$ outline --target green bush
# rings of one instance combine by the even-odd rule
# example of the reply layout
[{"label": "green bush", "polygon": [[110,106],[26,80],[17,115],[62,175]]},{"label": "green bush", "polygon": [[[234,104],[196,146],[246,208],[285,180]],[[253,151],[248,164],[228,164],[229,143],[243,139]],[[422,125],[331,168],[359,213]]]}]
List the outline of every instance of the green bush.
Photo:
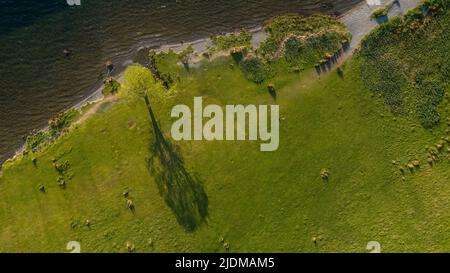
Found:
[{"label": "green bush", "polygon": [[407,12],[404,16],[405,25],[412,24],[413,22],[417,22],[421,21],[423,17],[423,13],[421,9],[417,8],[415,9],[413,9]]},{"label": "green bush", "polygon": [[190,57],[194,52],[192,45],[190,45],[183,50],[183,51],[178,54],[178,58],[181,63],[186,64],[189,62]]},{"label": "green bush", "polygon": [[118,92],[120,85],[116,80],[112,78],[109,78],[104,81],[104,84],[102,92],[102,93],[104,96],[108,96],[114,94]]},{"label": "green bush", "polygon": [[[268,34],[267,38],[260,46],[259,50],[264,58],[269,59],[277,57],[276,53],[281,51],[286,44],[285,42],[288,41],[290,36],[304,37],[307,41],[308,37],[312,37],[320,33],[326,33],[333,32],[339,38],[340,44],[350,41],[351,37],[351,33],[347,29],[343,23],[333,17],[324,15],[316,15],[305,17],[298,15],[285,15],[276,17],[265,23],[265,30]],[[296,46],[292,40],[291,40],[288,46]]]},{"label": "green bush", "polygon": [[230,33],[226,35],[221,35],[212,37],[212,41],[214,45],[214,47],[210,49],[213,51],[217,50],[220,51],[224,51],[229,50],[235,47],[237,47],[250,46],[251,44],[252,34],[249,32],[244,30],[238,33]]},{"label": "green bush", "polygon": [[236,47],[238,48],[233,48],[230,52],[230,54],[233,59],[236,63],[240,63],[247,53],[246,50]]},{"label": "green bush", "polygon": [[373,18],[378,18],[383,17],[388,15],[389,10],[385,7],[382,7],[377,9],[371,14],[372,19]]},{"label": "green bush", "polygon": [[331,57],[335,55],[342,47],[340,34],[330,31],[315,35],[307,39],[302,50],[300,57],[301,62],[305,64],[312,64],[316,65],[321,63],[327,60]]},{"label": "green bush", "polygon": [[240,67],[247,79],[256,83],[261,83],[266,79],[268,78],[268,67],[259,59],[255,57],[250,57],[252,58],[245,59],[240,62]]},{"label": "green bush", "polygon": [[75,109],[71,109],[67,111],[59,114],[53,118],[48,121],[49,128],[46,130],[32,132],[26,139],[25,150],[35,152],[53,142],[56,138],[62,134],[63,130],[68,128],[79,116],[79,111]]},{"label": "green bush", "polygon": [[39,148],[49,143],[50,141],[50,134],[46,131],[39,131],[28,136],[26,140],[26,144],[25,149],[28,151],[36,152]]},{"label": "green bush", "polygon": [[167,52],[157,52],[153,50],[149,52],[149,57],[153,64],[157,70],[161,81],[171,87],[175,80],[180,79],[185,72],[185,67],[179,65],[179,61],[184,62],[184,66],[185,65],[193,51],[192,47],[188,46],[187,48],[178,54],[171,49]]},{"label": "green bush", "polygon": [[69,126],[79,115],[79,111],[75,109],[71,109],[67,111],[59,114],[55,117],[49,120],[48,124],[53,134],[57,133],[63,129],[69,127]]},{"label": "green bush", "polygon": [[287,39],[285,43],[285,57],[288,62],[293,62],[299,58],[301,52],[302,46],[302,44],[300,40],[296,37],[291,37]]}]

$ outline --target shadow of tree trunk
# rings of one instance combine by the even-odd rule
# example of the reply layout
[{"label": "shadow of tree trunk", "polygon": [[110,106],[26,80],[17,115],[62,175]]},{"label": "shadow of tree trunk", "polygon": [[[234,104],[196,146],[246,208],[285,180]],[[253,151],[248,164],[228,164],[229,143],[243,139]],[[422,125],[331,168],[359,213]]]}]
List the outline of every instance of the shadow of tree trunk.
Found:
[{"label": "shadow of tree trunk", "polygon": [[145,96],[145,100],[149,113],[155,137],[155,142],[151,145],[150,155],[147,163],[150,174],[154,176],[161,196],[163,197],[166,203],[174,213],[178,222],[188,231],[194,231],[206,218],[208,214],[208,198],[200,180],[194,175],[192,175],[185,169],[183,159],[171,142],[165,139],[158,125],[147,96]]}]

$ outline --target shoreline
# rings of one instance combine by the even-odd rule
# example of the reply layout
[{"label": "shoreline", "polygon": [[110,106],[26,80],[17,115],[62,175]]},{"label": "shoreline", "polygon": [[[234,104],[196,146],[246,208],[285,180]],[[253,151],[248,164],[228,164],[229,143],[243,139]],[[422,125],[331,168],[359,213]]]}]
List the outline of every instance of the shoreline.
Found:
[{"label": "shoreline", "polygon": [[[350,48],[355,49],[359,44],[364,36],[379,25],[376,20],[370,17],[373,11],[392,1],[390,0],[380,0],[381,5],[373,5],[371,6],[364,0],[346,12],[338,16],[337,15],[338,20],[345,24],[352,34],[352,38]],[[211,37],[207,37],[199,39],[185,42],[163,45],[153,50],[159,52],[166,52],[172,49],[176,52],[180,52],[188,46],[192,45],[194,51],[194,55],[200,55],[209,49],[208,48],[213,45]],[[398,0],[400,7],[396,5],[389,11],[388,17],[390,18],[404,13],[404,12],[417,6],[423,0]],[[65,111],[72,109],[78,109],[82,107],[86,104],[95,102],[100,100],[104,97],[101,93],[103,86],[94,89],[92,93],[85,98],[69,107]],[[251,45],[256,48],[265,39],[267,35],[264,30],[264,26],[257,26],[246,30],[252,34],[252,38]],[[128,65],[120,71],[113,77],[120,82],[127,67],[136,63],[135,62]],[[148,51],[151,48],[143,45],[137,49],[138,52],[142,50]],[[232,31],[224,34],[233,33]],[[198,60],[192,62],[195,64]]]},{"label": "shoreline", "polygon": [[[346,12],[338,16],[338,20],[345,24],[348,29],[352,34],[352,38],[349,50],[340,57],[341,61],[352,55],[354,50],[358,47],[362,39],[371,31],[376,28],[379,24],[376,20],[370,16],[372,12],[392,1],[390,0],[380,0],[381,5],[370,5],[364,0]],[[177,52],[181,51],[190,45],[193,47],[194,52],[191,61],[194,65],[199,62],[202,58],[197,58],[207,51],[209,47],[213,45],[212,41],[210,37],[206,37],[200,39],[179,43],[163,45],[153,50],[159,52],[166,52],[170,50]],[[65,112],[74,109],[78,110],[92,103],[99,103],[105,99],[102,93],[103,88],[103,84],[98,87],[92,88],[93,92],[89,95],[61,112]],[[423,0],[398,0],[399,5],[395,5],[389,10],[388,18],[403,14],[409,10],[416,7]],[[258,47],[267,36],[263,26],[257,26],[246,30],[252,34],[251,46]],[[22,154],[25,148],[26,140],[14,151],[13,156],[1,163],[0,170],[1,171],[3,164],[9,161],[13,161],[18,156]],[[124,72],[126,68],[140,62],[136,61],[125,66],[119,71],[113,72],[112,75],[119,83],[122,83]],[[152,48],[142,45],[137,48],[137,53],[143,50],[146,52]],[[47,125],[42,128],[35,129],[36,132],[48,130]],[[233,33],[231,31],[224,34]]]}]

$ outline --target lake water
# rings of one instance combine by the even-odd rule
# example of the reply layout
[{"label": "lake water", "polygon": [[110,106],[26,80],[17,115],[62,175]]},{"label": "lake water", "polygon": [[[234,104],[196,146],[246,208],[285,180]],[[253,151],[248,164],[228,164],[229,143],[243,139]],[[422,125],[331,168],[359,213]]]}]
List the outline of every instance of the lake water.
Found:
[{"label": "lake water", "polygon": [[[251,28],[261,24],[265,20],[275,15],[290,13],[310,14],[314,13],[341,14],[362,0],[225,0],[111,0],[107,1],[93,0],[81,0],[81,6],[69,6],[65,0],[40,1],[30,0],[0,0],[0,163],[13,154],[15,150],[23,144],[23,139],[31,130],[45,126],[48,119],[61,111],[82,100],[100,86],[104,71],[104,64],[108,59],[114,62],[117,71],[133,61],[139,48],[143,46],[156,48],[161,45],[193,40],[224,32],[237,30],[242,27]],[[63,49],[69,49],[73,52],[70,58],[64,58]]]}]

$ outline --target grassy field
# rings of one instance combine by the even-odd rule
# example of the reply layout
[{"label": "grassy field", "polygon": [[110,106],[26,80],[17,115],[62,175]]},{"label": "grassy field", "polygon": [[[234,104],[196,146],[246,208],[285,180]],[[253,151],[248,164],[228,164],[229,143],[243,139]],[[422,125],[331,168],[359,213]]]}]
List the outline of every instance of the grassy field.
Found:
[{"label": "grassy field", "polygon": [[[137,252],[366,252],[367,242],[380,241],[383,252],[450,251],[450,166],[445,139],[449,132],[449,87],[445,85],[445,94],[437,106],[441,118],[431,129],[423,127],[415,115],[393,111],[386,103],[385,93],[374,90],[367,83],[367,53],[364,46],[361,51],[341,65],[340,69],[320,74],[313,69],[293,73],[290,65],[282,60],[273,65],[273,76],[259,85],[249,81],[231,57],[222,57],[187,71],[179,69],[169,92],[165,92],[160,85],[155,84],[149,71],[139,67],[129,68],[119,98],[102,104],[94,115],[82,123],[74,125],[49,146],[6,163],[0,181],[0,252],[66,252],[67,241],[80,241],[82,252],[128,252],[127,244]],[[193,96],[203,96],[203,104],[280,104],[280,146],[276,152],[260,153],[258,142],[238,141],[192,141],[172,142],[170,135],[170,109],[177,104],[193,105]],[[156,173],[148,170],[149,160],[155,156],[155,143],[159,141],[173,144],[167,148],[171,156],[184,159],[170,166],[178,170],[184,182],[172,191],[160,185],[167,172],[163,159],[156,163]],[[439,63],[450,43],[439,38],[448,35],[448,11],[431,18],[422,32],[414,32],[409,35],[426,35],[422,47],[431,46],[438,40],[445,44],[428,56]],[[155,133],[144,99],[128,99],[127,91],[133,86],[145,86],[153,91],[149,97],[162,134]],[[402,43],[403,50],[418,58],[415,41]],[[434,155],[429,150],[441,141],[444,146],[434,153],[440,158],[429,165],[426,159]],[[391,33],[392,40],[385,36],[380,51],[396,45],[395,33]],[[276,102],[266,89],[269,83],[276,87]],[[330,172],[328,182],[320,176],[322,168]],[[410,171],[407,165],[420,160],[420,166]],[[381,63],[369,63],[372,70]],[[376,34],[367,39],[380,39]]]}]

